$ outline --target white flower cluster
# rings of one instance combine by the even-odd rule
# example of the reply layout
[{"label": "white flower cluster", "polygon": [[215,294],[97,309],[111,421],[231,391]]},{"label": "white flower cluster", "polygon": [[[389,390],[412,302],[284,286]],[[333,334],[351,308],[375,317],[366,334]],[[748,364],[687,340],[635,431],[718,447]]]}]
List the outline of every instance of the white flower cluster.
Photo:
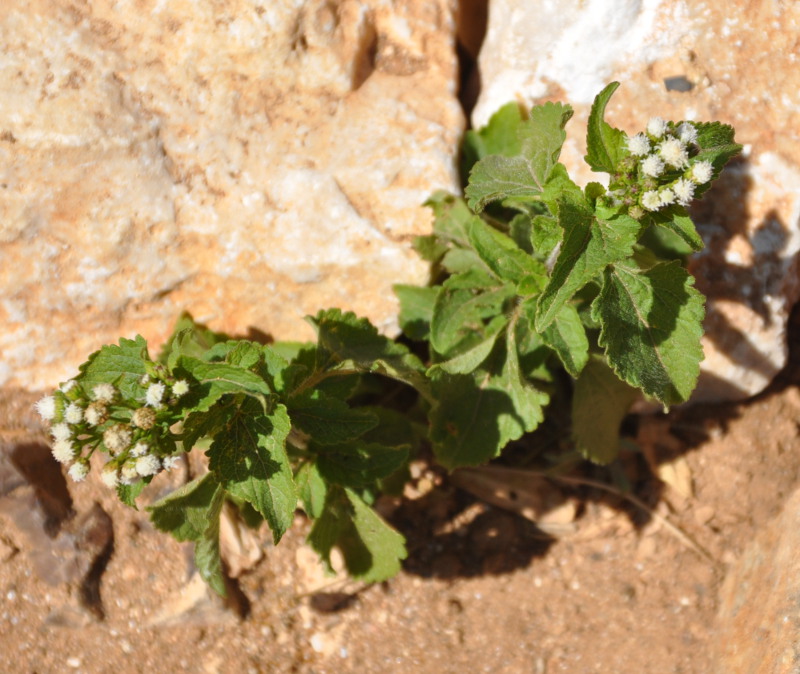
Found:
[{"label": "white flower cluster", "polygon": [[645,133],[639,133],[627,138],[627,147],[633,161],[630,179],[636,181],[636,186],[629,189],[627,203],[630,207],[630,214],[638,218],[647,213],[675,204],[686,207],[693,198],[697,187],[708,183],[713,175],[713,166],[709,161],[692,159],[697,153],[697,128],[691,122],[683,122],[678,125],[665,121],[659,117],[649,119]]},{"label": "white flower cluster", "polygon": [[[144,400],[134,401],[126,400],[117,387],[109,383],[98,383],[87,392],[72,379],[51,395],[45,396],[34,405],[43,420],[49,423],[52,440],[52,454],[57,461],[68,466],[68,473],[74,481],[83,481],[89,473],[89,460],[95,449],[104,448],[111,457],[102,470],[101,478],[110,488],[122,484],[129,484],[177,466],[179,456],[162,456],[157,439],[151,431],[156,427],[160,410],[167,409],[189,391],[189,383],[183,380],[151,381],[148,376],[141,384],[146,388]],[[168,426],[176,420],[168,411],[161,422]]]}]

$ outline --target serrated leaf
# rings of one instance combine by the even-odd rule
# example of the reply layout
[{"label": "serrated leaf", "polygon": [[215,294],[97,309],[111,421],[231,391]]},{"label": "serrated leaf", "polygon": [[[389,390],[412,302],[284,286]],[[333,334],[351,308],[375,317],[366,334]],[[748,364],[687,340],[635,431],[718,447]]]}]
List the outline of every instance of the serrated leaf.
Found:
[{"label": "serrated leaf", "polygon": [[476,212],[480,212],[491,202],[510,199],[523,203],[538,200],[552,171],[557,162],[565,137],[564,127],[573,114],[572,108],[567,105],[549,102],[532,109],[530,117],[519,129],[521,144],[520,154],[510,157],[495,155],[486,156],[473,166],[465,193],[469,207]]},{"label": "serrated leaf", "polygon": [[318,366],[323,369],[343,368],[379,374],[407,384],[419,392],[423,397],[430,399],[431,394],[421,361],[403,345],[395,342],[378,333],[377,329],[366,319],[360,319],[350,312],[343,313],[339,308],[321,312],[309,320],[318,332]]},{"label": "serrated leaf", "polygon": [[400,284],[396,284],[392,287],[399,300],[400,308],[398,319],[401,328],[404,334],[411,339],[421,341],[428,339],[429,331],[433,313],[433,309],[438,289],[433,287],[423,287]]},{"label": "serrated leaf", "polygon": [[198,383],[191,388],[191,396],[188,400],[192,412],[202,412],[207,410],[226,394],[241,393],[255,397],[266,409],[266,397],[272,393],[266,381],[255,373],[237,366],[226,363],[208,363],[196,358],[182,355],[178,359],[176,370],[185,372]]},{"label": "serrated leaf", "polygon": [[465,133],[462,148],[462,157],[460,165],[462,179],[466,180],[473,165],[481,158],[488,155],[497,155],[512,156],[519,153],[521,145],[519,134],[519,129],[523,122],[522,110],[517,103],[508,103],[496,111],[485,126],[477,130],[469,130]]},{"label": "serrated leaf", "polygon": [[570,304],[564,304],[553,321],[541,334],[543,340],[556,354],[566,370],[573,378],[577,378],[588,361],[589,353],[589,344],[585,329],[576,308]]},{"label": "serrated leaf", "polygon": [[510,284],[503,285],[480,270],[473,270],[449,277],[441,287],[437,296],[431,326],[430,343],[439,354],[448,356],[457,349],[460,354],[483,340],[486,328],[484,322],[504,313],[506,304],[515,296],[515,289]]},{"label": "serrated leaf", "polygon": [[638,395],[636,390],[618,378],[602,359],[593,356],[586,365],[574,385],[572,407],[572,432],[577,447],[586,458],[595,463],[603,465],[608,464],[616,458],[619,450],[619,436],[620,424]]},{"label": "serrated leaf", "polygon": [[604,121],[605,109],[611,97],[619,86],[619,82],[612,82],[603,89],[594,100],[589,117],[587,129],[587,154],[584,158],[594,172],[614,173],[620,161],[627,153],[625,146],[626,142],[626,135],[620,130],[612,127]]},{"label": "serrated leaf", "polygon": [[702,239],[699,235],[693,222],[685,208],[678,206],[671,206],[673,207],[656,212],[651,215],[653,221],[656,227],[664,228],[675,234],[687,245],[694,251],[699,251],[703,249],[704,243]]},{"label": "serrated leaf", "polygon": [[535,328],[541,333],[550,325],[565,304],[578,291],[610,264],[630,256],[639,234],[640,223],[627,215],[618,215],[608,220],[599,219],[586,203],[570,199],[559,202],[558,215],[559,223],[564,231],[562,244],[549,281],[539,298]]},{"label": "serrated leaf", "polygon": [[116,488],[116,492],[119,499],[125,504],[137,510],[138,510],[135,500],[141,493],[150,480],[140,480],[129,485],[123,484],[118,484]]},{"label": "serrated leaf", "polygon": [[544,265],[519,248],[511,238],[490,226],[478,218],[471,220],[468,229],[470,243],[486,266],[501,280],[519,284],[528,280],[541,289],[547,276],[547,272]]},{"label": "serrated leaf", "polygon": [[467,232],[467,227],[472,220],[477,217],[468,207],[463,199],[443,191],[437,191],[423,204],[433,210],[434,216],[433,234],[440,240],[448,242],[463,248],[467,247],[469,243]]},{"label": "serrated leaf", "polygon": [[211,473],[206,474],[177,489],[147,508],[152,522],[158,530],[169,533],[179,541],[197,541],[205,534],[209,523],[209,513],[213,513],[216,508],[221,506],[224,490]]},{"label": "serrated leaf", "polygon": [[144,398],[144,390],[139,383],[142,377],[147,371],[145,363],[150,361],[147,349],[147,342],[138,334],[134,340],[123,338],[119,340],[119,345],[107,345],[89,356],[88,360],[80,368],[81,373],[78,378],[86,391],[90,392],[98,383],[110,383],[115,385],[124,399]]},{"label": "serrated leaf", "polygon": [[231,494],[249,503],[262,515],[269,525],[276,544],[291,524],[297,501],[297,495],[284,443],[292,427],[284,405],[277,405],[269,416],[265,414],[256,400],[246,398],[230,417],[225,429],[216,435],[208,451],[209,468]]},{"label": "serrated leaf", "polygon": [[428,371],[428,376],[432,376],[439,370],[452,374],[468,374],[477,368],[484,362],[491,352],[499,335],[504,331],[509,319],[504,315],[494,317],[482,332],[480,341],[474,342],[465,350],[445,361],[433,365]]},{"label": "serrated leaf", "polygon": [[315,463],[309,462],[302,465],[295,476],[298,494],[305,512],[312,520],[319,518],[322,514],[328,490],[325,480],[321,476]]},{"label": "serrated leaf", "polygon": [[698,155],[692,159],[693,164],[696,161],[710,161],[713,167],[713,171],[711,181],[696,188],[694,195],[696,200],[709,189],[712,182],[717,179],[726,163],[741,152],[742,146],[734,142],[734,130],[731,126],[717,122],[709,123],[701,123],[691,122],[697,131],[697,143],[700,148]]},{"label": "serrated leaf", "polygon": [[592,312],[601,322],[599,344],[605,348],[607,357],[617,376],[667,406],[687,400],[696,383],[703,354],[700,341],[704,314],[703,296],[692,287],[694,278],[677,262],[655,264],[647,270],[630,265],[617,264],[606,269],[602,289],[592,306]]},{"label": "serrated leaf", "polygon": [[202,324],[195,322],[190,313],[183,312],[176,323],[172,335],[166,342],[157,359],[160,363],[168,364],[170,371],[174,366],[180,354],[202,358],[203,354],[216,343],[227,340],[228,336],[214,331]]},{"label": "serrated leaf", "polygon": [[313,390],[304,395],[291,398],[288,404],[289,413],[293,426],[312,437],[315,442],[321,445],[336,445],[354,440],[373,428],[378,424],[378,416],[367,410],[351,408],[345,401],[325,395],[318,390]]},{"label": "serrated leaf", "polygon": [[351,443],[317,448],[317,469],[325,481],[343,486],[358,488],[370,486],[380,479],[389,476],[401,467],[408,459],[408,447],[389,447],[375,443],[356,442]]}]

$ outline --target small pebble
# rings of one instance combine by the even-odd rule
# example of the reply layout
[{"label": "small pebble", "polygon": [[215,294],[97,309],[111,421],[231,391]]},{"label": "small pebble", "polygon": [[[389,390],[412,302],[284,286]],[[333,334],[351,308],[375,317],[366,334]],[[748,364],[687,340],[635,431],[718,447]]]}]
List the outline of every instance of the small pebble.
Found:
[{"label": "small pebble", "polygon": [[66,664],[71,668],[76,669],[80,667],[81,666],[81,662],[80,658],[75,657],[71,657],[67,659]]}]

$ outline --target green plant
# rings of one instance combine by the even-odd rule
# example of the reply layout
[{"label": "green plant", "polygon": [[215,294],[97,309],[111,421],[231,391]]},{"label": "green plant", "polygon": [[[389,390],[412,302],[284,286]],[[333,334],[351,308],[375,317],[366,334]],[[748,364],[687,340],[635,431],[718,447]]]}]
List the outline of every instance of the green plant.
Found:
[{"label": "green plant", "polygon": [[[317,332],[317,344],[276,343],[267,345],[226,338],[182,317],[162,354],[152,360],[143,337],[104,347],[89,357],[78,376],[38,403],[38,411],[52,425],[53,453],[76,481],[86,478],[93,453],[108,454],[100,476],[129,506],[158,472],[172,469],[182,454],[199,446],[208,458],[208,472],[148,508],[155,527],[195,543],[197,567],[213,588],[225,592],[219,549],[219,515],[226,499],[239,507],[248,520],[266,520],[277,543],[290,525],[298,503],[313,522],[308,541],[328,565],[332,548],[340,547],[349,573],[370,582],[396,574],[405,555],[404,539],[371,509],[377,494],[403,485],[408,459],[427,441],[436,459],[448,469],[485,463],[542,421],[557,375],[563,369],[574,379],[572,426],[575,445],[590,460],[606,464],[617,454],[619,424],[638,390],[667,406],[687,400],[696,382],[701,358],[703,299],[681,261],[703,245],[684,206],[707,190],[726,162],[740,150],[728,125],[651,120],[645,132],[629,137],[604,121],[605,106],[618,85],[614,82],[596,98],[589,120],[586,159],[592,170],[609,174],[608,187],[593,182],[580,189],[558,161],[572,108],[554,102],[534,107],[526,117],[515,104],[502,108],[484,129],[466,135],[463,164],[470,175],[464,198],[438,193],[428,201],[436,216],[432,235],[419,238],[415,249],[431,263],[433,283],[427,287],[397,286],[404,335],[427,346],[426,363],[405,344],[382,336],[368,321],[332,308],[309,319]],[[397,402],[397,384],[416,393],[416,399]]]}]

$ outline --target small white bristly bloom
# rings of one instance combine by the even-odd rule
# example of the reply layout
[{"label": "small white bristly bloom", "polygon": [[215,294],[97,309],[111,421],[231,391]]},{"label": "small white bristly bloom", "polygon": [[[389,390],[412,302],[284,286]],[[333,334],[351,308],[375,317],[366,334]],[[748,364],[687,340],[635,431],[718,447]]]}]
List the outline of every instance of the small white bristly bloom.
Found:
[{"label": "small white bristly bloom", "polygon": [[63,440],[67,440],[71,438],[72,431],[66,423],[62,422],[52,426],[51,430],[51,434],[55,441]]},{"label": "small white bristly bloom", "polygon": [[136,461],[136,471],[140,476],[145,477],[157,474],[161,468],[161,463],[158,457],[151,455],[146,455],[138,458]]},{"label": "small white bristly bloom", "polygon": [[132,420],[131,421],[133,425],[146,430],[150,429],[155,425],[156,417],[156,412],[152,409],[147,407],[137,408],[132,416]]},{"label": "small white bristly bloom", "polygon": [[35,409],[44,421],[51,421],[55,418],[56,412],[56,399],[52,396],[45,396],[35,403]]},{"label": "small white bristly bloom", "polygon": [[110,488],[115,488],[119,482],[119,473],[117,468],[111,464],[106,464],[101,473],[101,479],[103,483]]},{"label": "small white bristly bloom", "polygon": [[663,136],[667,128],[667,123],[661,117],[653,117],[648,122],[646,129],[648,134],[654,137],[659,138]]},{"label": "small white bristly bloom", "polygon": [[650,150],[650,143],[646,136],[642,133],[639,133],[627,139],[627,147],[631,154],[635,156],[645,156]]},{"label": "small white bristly bloom", "polygon": [[75,457],[76,453],[71,441],[67,440],[60,440],[55,442],[52,448],[52,456],[60,463],[65,464],[71,462]]},{"label": "small white bristly bloom", "polygon": [[120,452],[127,448],[131,443],[132,435],[129,428],[121,424],[118,424],[106,430],[103,435],[103,441],[106,447],[112,452]]},{"label": "small white bristly bloom", "polygon": [[91,426],[97,426],[105,422],[107,415],[107,411],[105,405],[101,403],[95,402],[89,405],[84,412],[84,417],[87,423]]},{"label": "small white bristly bloom", "polygon": [[691,144],[696,142],[697,138],[697,130],[690,122],[682,122],[677,129],[678,137],[683,144]]},{"label": "small white bristly bloom", "polygon": [[679,204],[685,206],[689,204],[693,197],[695,187],[692,182],[684,178],[681,178],[675,182],[672,188]]},{"label": "small white bristly bloom", "polygon": [[189,388],[188,382],[184,380],[177,380],[172,386],[172,390],[173,394],[177,397],[181,397],[188,392]]},{"label": "small white bristly bloom", "polygon": [[75,425],[80,423],[83,419],[83,410],[77,403],[73,402],[66,407],[64,414],[64,418],[67,423]]},{"label": "small white bristly bloom", "polygon": [[177,467],[180,462],[180,456],[168,456],[163,459],[162,465],[165,470],[169,471]]},{"label": "small white bristly bloom", "polygon": [[641,164],[641,169],[644,174],[653,177],[657,177],[661,175],[665,167],[664,161],[656,155],[650,155],[644,159]]},{"label": "small white bristly bloom", "polygon": [[664,206],[669,205],[675,202],[675,195],[673,191],[669,188],[665,188],[659,192],[659,200],[661,205]]},{"label": "small white bristly bloom", "polygon": [[116,389],[112,384],[106,383],[100,383],[93,388],[94,399],[98,402],[105,403],[109,403],[114,400],[116,393]]},{"label": "small white bristly bloom", "polygon": [[704,184],[711,180],[713,172],[712,164],[708,161],[701,161],[693,164],[691,171],[691,179],[698,184]]},{"label": "small white bristly bloom", "polygon": [[77,382],[73,379],[67,381],[60,385],[60,391],[65,394],[69,392],[73,388],[77,385]]},{"label": "small white bristly bloom", "polygon": [[138,480],[139,476],[138,472],[136,470],[135,462],[129,461],[122,466],[120,472],[120,476],[119,478],[121,483],[129,485]]},{"label": "small white bristly bloom", "polygon": [[682,168],[688,164],[688,155],[684,145],[677,139],[671,138],[666,140],[659,145],[659,153],[663,160],[669,165],[678,168]]},{"label": "small white bristly bloom", "polygon": [[661,202],[657,191],[647,191],[642,195],[641,204],[645,209],[650,211],[654,211],[658,210],[661,205]]},{"label": "small white bristly bloom", "polygon": [[146,394],[146,404],[152,407],[156,407],[160,406],[166,387],[162,382],[155,382],[148,387]]},{"label": "small white bristly bloom", "polygon": [[84,480],[88,474],[89,470],[88,465],[82,462],[76,462],[69,468],[68,473],[71,478],[76,482],[80,482]]},{"label": "small white bristly bloom", "polygon": [[145,455],[149,450],[149,446],[147,443],[139,441],[141,442],[137,442],[131,450],[130,454],[135,457],[140,457]]}]

